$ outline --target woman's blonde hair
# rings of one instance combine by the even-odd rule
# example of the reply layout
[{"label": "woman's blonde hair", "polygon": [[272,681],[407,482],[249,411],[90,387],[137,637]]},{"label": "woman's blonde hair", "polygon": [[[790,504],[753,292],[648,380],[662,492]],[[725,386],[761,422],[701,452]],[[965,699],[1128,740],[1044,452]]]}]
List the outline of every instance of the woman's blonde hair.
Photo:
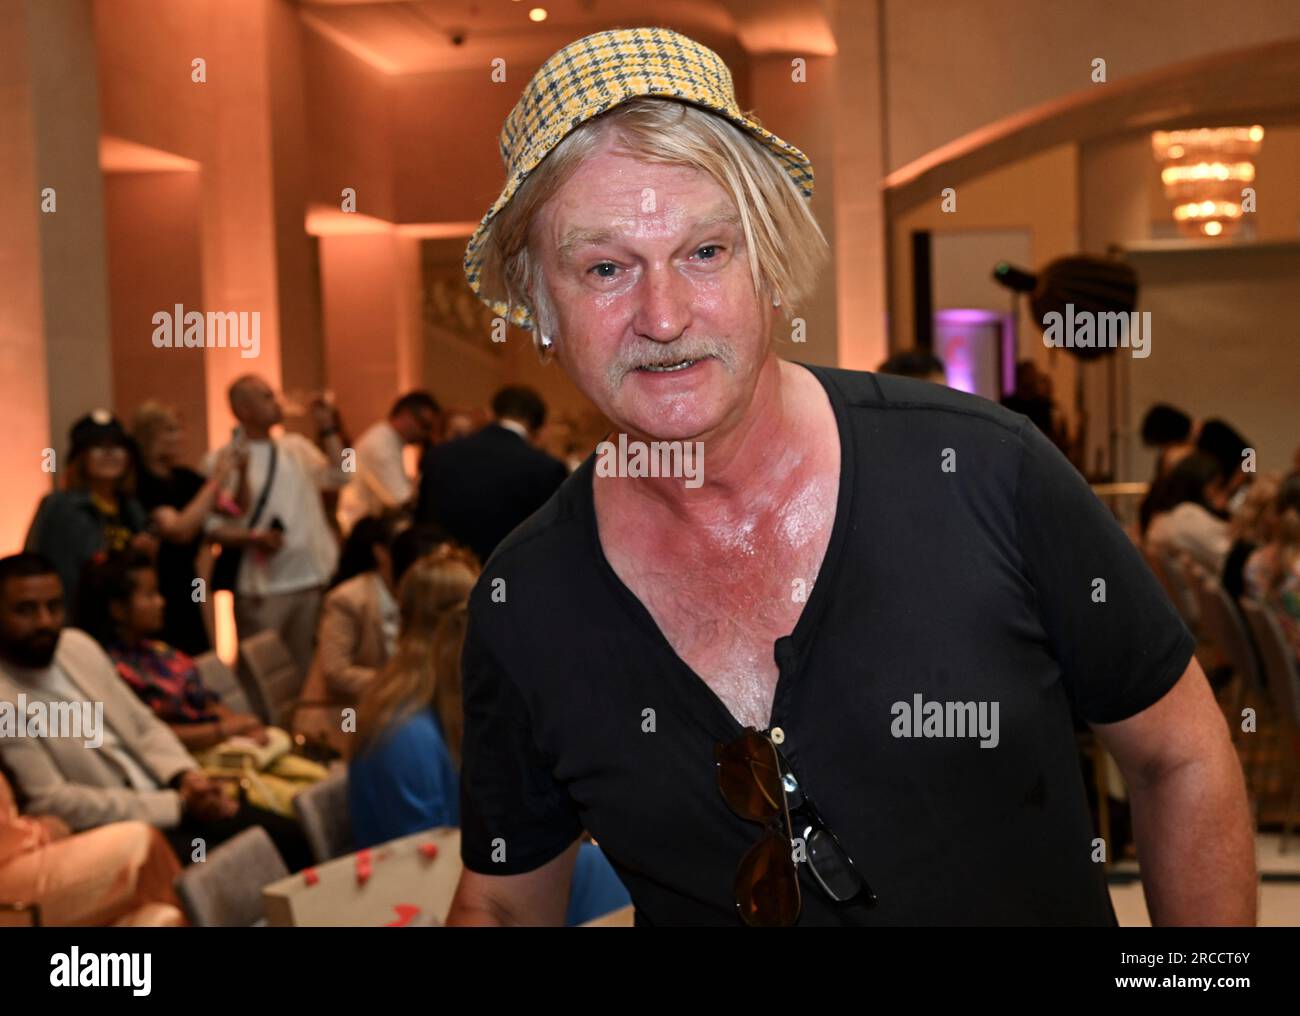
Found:
[{"label": "woman's blonde hair", "polygon": [[1280,486],[1275,506],[1276,520],[1275,543],[1278,549],[1278,568],[1274,578],[1274,589],[1279,588],[1289,575],[1293,574],[1300,559],[1300,474],[1291,474]]},{"label": "woman's blonde hair", "polygon": [[1233,539],[1247,540],[1259,544],[1269,543],[1275,536],[1278,522],[1277,501],[1281,486],[1281,476],[1274,472],[1260,473],[1247,489],[1240,505],[1232,514],[1229,520],[1229,532]]},{"label": "woman's blonde hair", "polygon": [[723,119],[694,106],[671,99],[644,97],[630,100],[574,129],[535,169],[489,226],[483,247],[482,295],[529,309],[534,319],[534,339],[555,338],[555,315],[532,244],[531,227],[540,210],[611,132],[618,139],[615,150],[648,163],[688,167],[704,171],[728,193],[736,208],[745,237],[755,295],[771,297],[788,320],[796,304],[810,296],[827,255],[827,243],[809,205],[785,170],[761,143]]},{"label": "woman's blonde hair", "polygon": [[448,545],[414,562],[402,580],[398,593],[401,628],[395,652],[361,696],[357,709],[357,729],[352,754],[355,758],[391,727],[426,707],[434,706],[454,761],[459,765],[462,730],[460,707],[459,654],[464,631],[465,602],[479,575],[477,561],[468,551]]},{"label": "woman's blonde hair", "polygon": [[130,424],[130,433],[142,456],[147,458],[151,453],[160,434],[168,429],[174,429],[180,426],[179,418],[175,410],[156,401],[150,400],[141,404],[132,416]]}]

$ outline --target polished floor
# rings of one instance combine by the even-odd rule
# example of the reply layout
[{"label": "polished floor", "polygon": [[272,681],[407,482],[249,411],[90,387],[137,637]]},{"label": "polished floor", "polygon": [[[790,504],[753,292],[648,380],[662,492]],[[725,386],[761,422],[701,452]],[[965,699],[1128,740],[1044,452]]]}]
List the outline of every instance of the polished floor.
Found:
[{"label": "polished floor", "polygon": [[[1286,854],[1280,853],[1280,834],[1262,834],[1257,837],[1257,862],[1261,877],[1260,888],[1259,927],[1300,927],[1300,834],[1293,835]],[[1150,922],[1135,862],[1126,860],[1116,864],[1112,870],[1111,895],[1119,923],[1126,927],[1150,927]]]}]

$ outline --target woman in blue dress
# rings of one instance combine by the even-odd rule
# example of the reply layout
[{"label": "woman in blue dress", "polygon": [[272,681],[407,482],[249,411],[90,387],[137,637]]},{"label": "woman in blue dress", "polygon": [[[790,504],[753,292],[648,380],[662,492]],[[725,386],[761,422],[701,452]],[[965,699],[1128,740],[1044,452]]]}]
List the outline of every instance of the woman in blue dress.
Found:
[{"label": "woman in blue dress", "polygon": [[[364,848],[427,829],[459,824],[459,769],[463,722],[459,662],[466,624],[466,600],[478,576],[478,565],[469,552],[446,546],[413,564],[399,587],[401,630],[396,651],[358,703],[355,745],[349,766],[348,795],[355,846]],[[630,904],[629,894],[596,844],[584,842],[578,851],[565,925],[574,926]]]}]

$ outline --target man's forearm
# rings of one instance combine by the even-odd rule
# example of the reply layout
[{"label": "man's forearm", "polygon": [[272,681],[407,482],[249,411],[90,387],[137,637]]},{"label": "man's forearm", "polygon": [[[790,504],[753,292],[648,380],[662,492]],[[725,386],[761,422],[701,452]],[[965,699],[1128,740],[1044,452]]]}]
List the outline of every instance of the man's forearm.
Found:
[{"label": "man's forearm", "polygon": [[1257,911],[1257,883],[1253,832],[1240,765],[1230,745],[1222,745],[1203,757],[1129,785],[1133,820],[1147,905],[1153,925],[1254,925]]}]

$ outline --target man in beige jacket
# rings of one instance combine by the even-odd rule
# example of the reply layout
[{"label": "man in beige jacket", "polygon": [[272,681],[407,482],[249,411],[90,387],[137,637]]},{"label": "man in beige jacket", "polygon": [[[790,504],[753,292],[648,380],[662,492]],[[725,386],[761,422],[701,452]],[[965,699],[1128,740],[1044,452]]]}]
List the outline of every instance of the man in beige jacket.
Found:
[{"label": "man in beige jacket", "polygon": [[52,565],[38,554],[24,553],[0,559],[0,759],[31,814],[56,816],[75,832],[125,820],[142,821],[162,829],[184,864],[250,825],[265,827],[292,870],[307,866],[312,858],[297,823],[237,801],[208,779],[169,728],[138,700],[99,645],[85,632],[64,628],[62,585]]}]

